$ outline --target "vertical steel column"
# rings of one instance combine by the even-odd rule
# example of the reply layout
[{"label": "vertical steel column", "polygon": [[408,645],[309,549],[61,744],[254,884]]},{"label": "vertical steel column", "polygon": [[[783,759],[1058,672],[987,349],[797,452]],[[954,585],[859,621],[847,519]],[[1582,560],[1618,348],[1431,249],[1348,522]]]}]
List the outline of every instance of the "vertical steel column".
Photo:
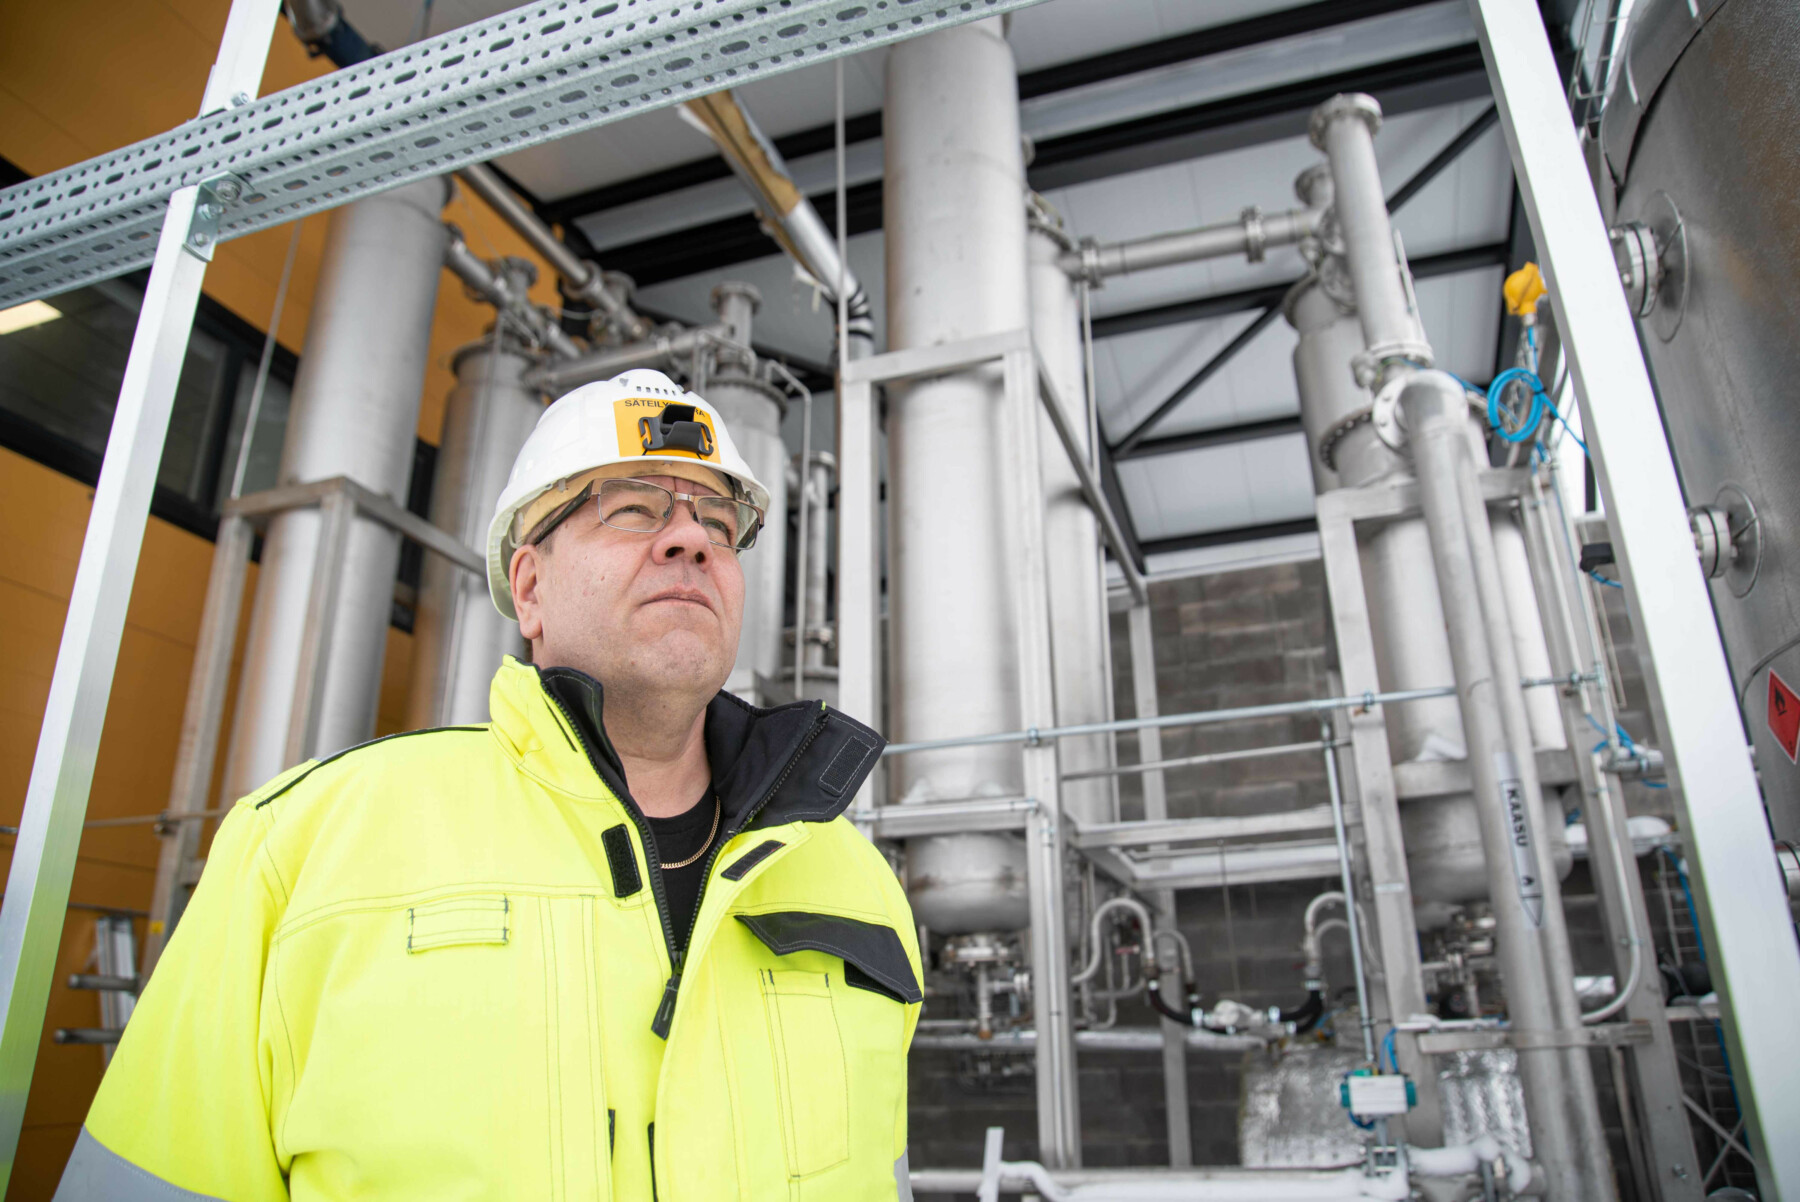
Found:
[{"label": "vertical steel column", "polygon": [[[168,809],[172,817],[211,809],[212,782],[254,532],[246,518],[228,514],[220,522],[195,651]],[[192,885],[180,879],[183,866],[197,858],[205,830],[202,821],[174,821],[162,839],[140,975],[148,980],[185,905]]]},{"label": "vertical steel column", "polygon": [[[467,547],[485,547],[486,531],[516,456],[544,410],[540,394],[521,380],[536,361],[507,331],[508,319],[504,314],[490,337],[461,349],[451,358],[457,381],[447,400],[431,497],[430,521]],[[490,681],[506,655],[523,658],[528,650],[515,621],[504,618],[493,606],[485,579],[440,556],[430,555],[423,561],[414,628],[412,673],[407,720],[412,729],[488,721]]]},{"label": "vertical steel column", "polygon": [[[42,1030],[92,778],[135,574],[180,373],[212,243],[209,235],[189,244],[199,200],[199,187],[186,187],[171,197],[137,325],[90,512],[0,911],[0,1152],[0,1193],[9,1182]],[[254,96],[259,87],[278,8],[265,0],[234,0],[201,105],[202,114]]]},{"label": "vertical steel column", "polygon": [[[837,432],[840,470],[838,494],[838,705],[846,714],[883,731],[880,597],[882,564],[879,519],[880,460],[878,411],[874,386],[857,372],[867,361],[849,360],[842,364],[838,393]],[[865,817],[875,805],[876,772],[861,786],[854,806]]]},{"label": "vertical steel column", "polygon": [[1770,851],[1768,829],[1711,606],[1697,566],[1684,507],[1655,399],[1542,21],[1535,9],[1502,0],[1470,0],[1515,170],[1558,315],[1635,627],[1646,652],[1642,659],[1666,762],[1683,787],[1675,793],[1703,932],[1742,1109],[1765,1201],[1800,1198],[1800,1064],[1791,1054],[1793,1000],[1800,995],[1800,963],[1781,875]]},{"label": "vertical steel column", "polygon": [[[1001,364],[990,362],[895,383],[887,389],[889,730],[902,742],[1018,728],[1022,706],[1015,591],[1043,587],[1041,574],[1024,583],[1009,537],[1007,463],[1028,450],[1011,433]],[[1016,66],[1000,18],[988,18],[899,43],[888,52],[883,120],[887,330],[890,354],[1023,330],[1029,325],[1023,147],[1019,123]],[[1021,930],[1029,925],[1024,849],[1011,834],[963,833],[909,841],[910,898],[919,921],[944,934]],[[988,744],[906,755],[888,769],[893,791],[908,803],[1017,793],[1024,787],[1015,750]],[[955,489],[963,503],[942,505],[945,489]],[[969,522],[970,511],[993,515],[993,520]]]},{"label": "vertical steel column", "polygon": [[[280,483],[304,483],[346,476],[372,492],[403,503],[413,464],[418,411],[448,233],[438,214],[449,195],[449,181],[441,178],[418,178],[333,211],[281,456]],[[324,521],[323,513],[297,509],[273,515],[266,530],[226,766],[225,795],[239,797],[294,763],[295,751],[332,752],[368,739],[373,732],[401,541],[399,533],[370,517],[353,517],[337,574],[334,622],[311,713],[295,713],[295,700],[309,688],[297,659],[303,646],[312,645],[305,629]]]},{"label": "vertical steel column", "polygon": [[[1164,1016],[1160,1023],[1164,1041],[1162,1059],[1169,1154],[1171,1167],[1192,1166],[1192,1136],[1186,1064],[1186,1027]],[[1136,604],[1127,611],[1129,641],[1136,716],[1141,719],[1159,716],[1151,610],[1147,604]],[[1167,818],[1166,778],[1162,769],[1141,773],[1144,821],[1160,821]],[[1160,728],[1146,727],[1137,730],[1139,763],[1155,762],[1162,758]],[[1176,929],[1176,898],[1173,890],[1159,890],[1151,897],[1167,929]],[[1164,973],[1160,985],[1165,997],[1182,998],[1185,985],[1181,980],[1177,965]]]},{"label": "vertical steel column", "polygon": [[[1039,1151],[1042,1161],[1055,1167],[1079,1167],[1081,1160],[1078,1080],[1074,1050],[1065,910],[1063,814],[1057,741],[1028,743],[1023,749],[1023,784],[1036,806],[1027,829],[1027,863],[1031,901],[1031,966],[1036,1044]],[[1004,359],[1004,424],[1016,452],[1003,460],[1002,471],[1010,501],[1015,567],[1014,622],[1022,716],[1028,728],[1055,725],[1055,688],[1051,659],[1051,622],[1039,440],[1040,412],[1035,354],[1028,346],[1007,353]]]}]

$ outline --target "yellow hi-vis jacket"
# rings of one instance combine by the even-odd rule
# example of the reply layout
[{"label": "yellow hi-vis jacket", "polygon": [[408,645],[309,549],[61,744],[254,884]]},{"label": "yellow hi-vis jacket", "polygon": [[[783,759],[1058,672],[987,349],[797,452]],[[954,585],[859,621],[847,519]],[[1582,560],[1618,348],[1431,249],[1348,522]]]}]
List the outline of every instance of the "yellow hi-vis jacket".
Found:
[{"label": "yellow hi-vis jacket", "polygon": [[394,736],[291,770],[236,805],[216,836],[202,880],[113,1057],[56,1198],[115,1202],[520,1199],[718,1202],[725,1199],[910,1199],[906,1168],[906,1055],[922,999],[916,933],[905,896],[885,858],[840,815],[879,757],[880,736],[816,701],[759,710],[722,693],[708,709],[704,738],[723,815],[685,956],[675,956],[655,850],[603,731],[599,684],[569,669],[538,670],[509,660],[492,682],[490,724]]}]

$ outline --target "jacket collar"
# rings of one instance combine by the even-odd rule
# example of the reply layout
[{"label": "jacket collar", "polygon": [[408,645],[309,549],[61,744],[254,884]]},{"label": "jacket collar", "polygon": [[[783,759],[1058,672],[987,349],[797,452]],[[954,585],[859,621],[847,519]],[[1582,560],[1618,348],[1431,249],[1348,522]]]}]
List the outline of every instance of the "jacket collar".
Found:
[{"label": "jacket collar", "polygon": [[[722,691],[708,704],[703,735],[727,830],[758,829],[799,821],[826,822],[842,814],[875,765],[885,741],[873,730],[822,703],[801,701],[763,710]],[[605,733],[603,686],[592,678],[572,668],[538,669],[507,657],[491,685],[490,708],[496,733],[514,748],[523,766],[558,787],[579,795],[594,796],[596,781],[621,802],[633,805],[620,760]]]}]

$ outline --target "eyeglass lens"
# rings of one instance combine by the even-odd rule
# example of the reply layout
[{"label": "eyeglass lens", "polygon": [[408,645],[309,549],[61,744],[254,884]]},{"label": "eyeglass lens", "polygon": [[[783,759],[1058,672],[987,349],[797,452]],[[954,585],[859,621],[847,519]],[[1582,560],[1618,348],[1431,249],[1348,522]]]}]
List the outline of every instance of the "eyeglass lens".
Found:
[{"label": "eyeglass lens", "polygon": [[[652,483],[628,479],[610,479],[602,481],[597,498],[602,522],[615,529],[652,534],[665,528],[672,517],[675,499],[670,491]],[[757,532],[758,516],[754,507],[731,498],[714,496],[694,496],[693,504],[696,519],[706,531],[710,543],[735,550],[746,549],[753,544]]]}]

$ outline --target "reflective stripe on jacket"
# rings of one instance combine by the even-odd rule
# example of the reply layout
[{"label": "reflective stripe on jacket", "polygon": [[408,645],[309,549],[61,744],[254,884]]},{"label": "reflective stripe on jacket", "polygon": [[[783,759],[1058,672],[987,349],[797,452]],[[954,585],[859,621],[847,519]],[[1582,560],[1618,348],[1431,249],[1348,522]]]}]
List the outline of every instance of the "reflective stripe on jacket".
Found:
[{"label": "reflective stripe on jacket", "polygon": [[218,830],[203,878],[108,1067],[57,1200],[545,1199],[558,1200],[893,1199],[905,1189],[906,1053],[922,1002],[916,932],[903,891],[882,855],[840,815],[878,758],[880,736],[816,702],[758,710],[721,693],[708,710],[705,739],[724,818],[683,965],[641,821],[600,723],[600,686],[572,671],[537,671],[509,660],[492,683],[490,725],[399,735],[293,769],[238,804]]}]

